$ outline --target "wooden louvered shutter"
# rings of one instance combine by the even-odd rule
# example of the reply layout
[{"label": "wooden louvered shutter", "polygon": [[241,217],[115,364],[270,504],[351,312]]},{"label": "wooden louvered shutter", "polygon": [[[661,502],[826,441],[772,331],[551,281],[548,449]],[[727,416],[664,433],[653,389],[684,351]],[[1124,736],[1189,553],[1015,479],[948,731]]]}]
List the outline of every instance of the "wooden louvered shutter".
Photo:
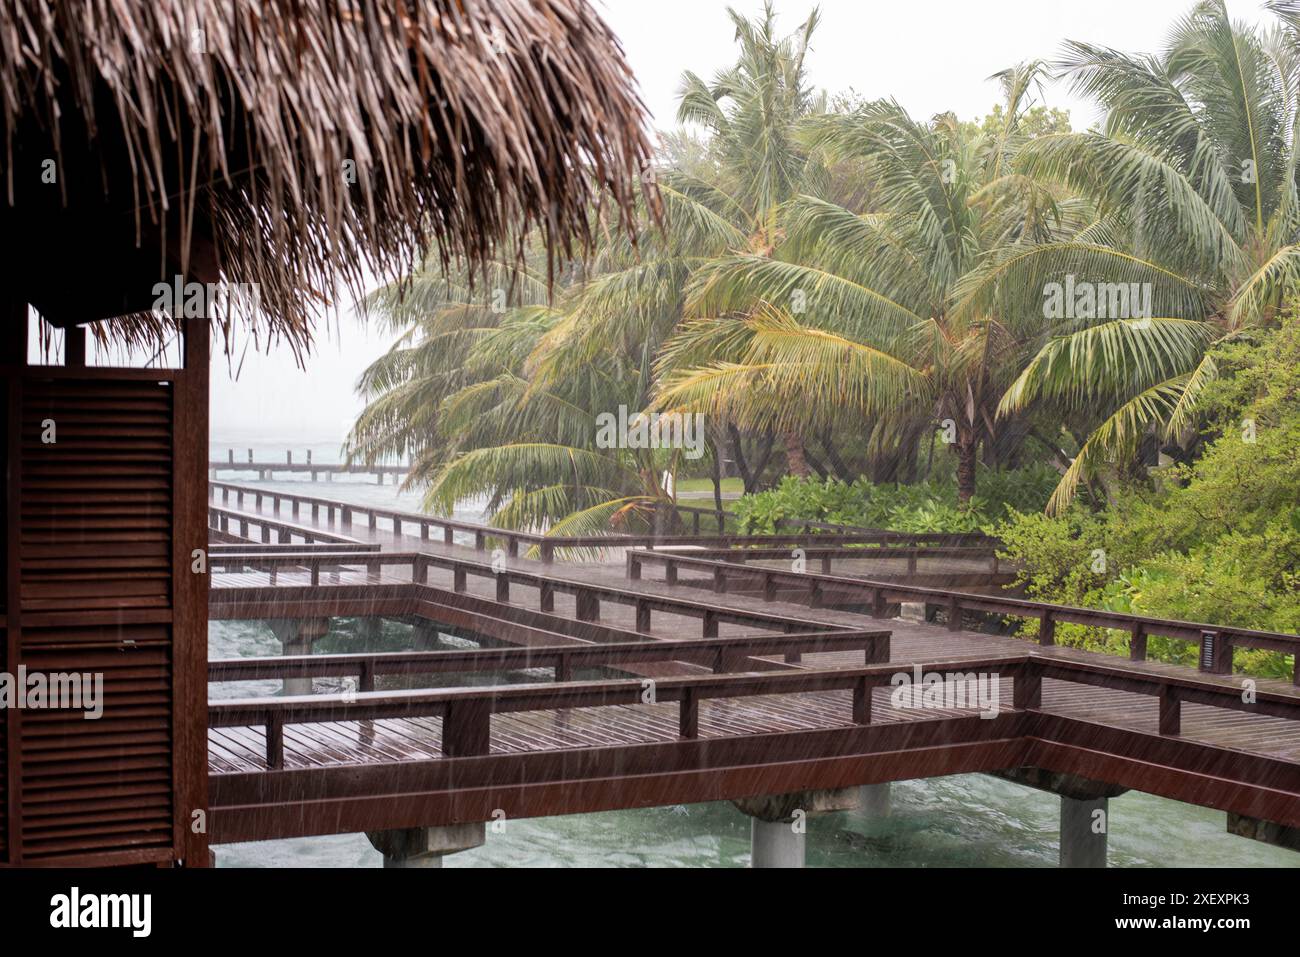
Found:
[{"label": "wooden louvered shutter", "polygon": [[187,383],[188,371],[151,375],[132,370],[69,369],[45,379],[33,368],[10,393],[19,407],[10,417],[10,462],[9,555],[17,573],[9,577],[10,670],[103,674],[102,718],[87,721],[80,712],[30,709],[10,715],[7,807],[13,863],[162,863],[206,853],[204,840],[190,838],[190,815],[203,805],[205,762],[200,732],[206,721],[204,665],[206,657],[206,578],[189,575],[190,545],[201,548],[205,499],[206,366]]}]

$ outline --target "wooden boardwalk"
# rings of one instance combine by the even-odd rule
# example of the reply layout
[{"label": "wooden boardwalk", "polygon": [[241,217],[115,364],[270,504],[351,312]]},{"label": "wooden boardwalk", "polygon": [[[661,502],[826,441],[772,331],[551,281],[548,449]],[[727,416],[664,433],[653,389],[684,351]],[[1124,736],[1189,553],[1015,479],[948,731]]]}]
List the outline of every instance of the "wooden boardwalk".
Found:
[{"label": "wooden boardwalk", "polygon": [[[865,667],[862,650],[742,656],[711,668],[696,661],[627,664],[562,677],[548,668],[511,669],[513,683],[484,686],[441,677],[436,684],[402,675],[345,688],[338,679],[319,680],[313,696],[212,702],[209,766],[215,816],[214,841],[488,819],[496,809],[522,816],[732,797],[969,771],[1039,766],[1300,827],[1300,691],[1292,684],[1110,656],[974,630],[969,615],[950,625],[874,615],[840,578],[979,573],[979,559],[959,557],[940,570],[902,559],[838,558],[815,602],[783,585],[768,591],[684,565],[674,580],[628,577],[624,549],[611,549],[594,561],[548,563],[476,548],[460,534],[452,544],[363,523],[313,522],[301,514],[292,520],[374,546],[373,555],[338,555],[312,564],[213,568],[210,604],[212,618],[300,618],[375,615],[408,619],[483,638],[485,647],[516,644],[546,649],[612,647],[627,641],[729,642],[762,635],[888,631],[887,654]],[[996,680],[996,707],[896,701],[892,680],[919,667],[922,673],[970,675]],[[272,506],[243,503],[242,512],[277,519]],[[661,691],[651,702],[638,693],[647,680]],[[744,566],[781,568],[769,557]]]}]

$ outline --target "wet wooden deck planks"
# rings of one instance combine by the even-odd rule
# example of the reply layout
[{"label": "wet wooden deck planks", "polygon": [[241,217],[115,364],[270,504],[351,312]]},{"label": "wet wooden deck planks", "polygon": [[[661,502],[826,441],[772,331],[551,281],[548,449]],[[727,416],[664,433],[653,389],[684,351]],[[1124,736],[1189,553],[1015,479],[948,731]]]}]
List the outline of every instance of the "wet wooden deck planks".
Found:
[{"label": "wet wooden deck planks", "polygon": [[[1155,662],[1137,662],[1059,646],[1037,648],[1017,639],[899,619],[882,620],[841,608],[811,608],[799,603],[772,601],[745,592],[714,593],[707,578],[684,570],[676,586],[653,578],[626,579],[620,549],[610,549],[609,561],[545,564],[522,557],[508,559],[509,567],[548,573],[555,578],[743,610],[859,628],[886,627],[893,631],[890,660],[906,672],[915,662],[985,658],[1001,653],[1014,658],[1032,648],[1037,655],[1125,666],[1130,671],[1160,674],[1188,673],[1189,669]],[[677,707],[664,704],[502,714],[492,718],[491,749],[496,754],[677,741]],[[285,769],[441,759],[441,718],[428,718],[287,726],[285,732]],[[843,727],[850,724],[848,691],[703,701],[700,714],[701,738]],[[1183,705],[1182,739],[1300,763],[1300,722],[1189,703]],[[1102,725],[1154,734],[1158,732],[1158,701],[1152,696],[1049,679],[1043,683],[1042,711]],[[218,728],[209,731],[209,765],[212,775],[266,770],[262,729]],[[317,526],[379,545],[383,551],[415,551],[487,562],[492,556],[467,543],[450,545],[356,522],[349,527],[320,520]],[[875,689],[873,723],[905,722],[972,714],[975,709],[898,709],[889,704],[890,688]],[[333,585],[410,586],[410,570],[398,567],[372,572],[356,568],[321,576],[321,590]],[[216,573],[211,586],[230,596],[265,592],[270,583],[266,572]],[[650,636],[667,640],[698,635],[699,618],[655,611]],[[906,560],[845,561],[835,572],[867,575],[906,572]],[[634,631],[635,611],[630,605],[602,602],[600,623]],[[836,653],[804,655],[802,668],[849,667],[861,663],[858,654]],[[536,610],[539,600],[537,587],[513,585],[509,604]],[[980,570],[981,560],[933,560],[928,572]],[[493,581],[470,575],[466,592],[480,599],[495,600]],[[308,587],[308,574],[281,570],[276,575],[277,588]],[[554,614],[576,618],[576,596],[557,592]],[[430,586],[450,590],[454,579],[450,568],[430,568]],[[721,636],[761,633],[763,629],[722,623]],[[1289,682],[1260,680],[1259,688],[1293,694]],[[1012,681],[999,682],[1003,707],[1011,708]],[[260,510],[267,518],[276,515],[267,499]],[[305,509],[296,521],[312,523]],[[244,509],[258,511],[250,500]]]}]

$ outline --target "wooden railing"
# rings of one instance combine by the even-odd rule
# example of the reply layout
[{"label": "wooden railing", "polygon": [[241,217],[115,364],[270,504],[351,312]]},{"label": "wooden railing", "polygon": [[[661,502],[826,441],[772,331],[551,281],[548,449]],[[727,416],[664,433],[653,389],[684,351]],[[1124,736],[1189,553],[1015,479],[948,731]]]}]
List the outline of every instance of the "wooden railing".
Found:
[{"label": "wooden railing", "polygon": [[[337,543],[355,546],[364,544],[351,537],[323,531],[313,527],[282,521],[276,518],[210,505],[208,509],[208,529],[212,532],[250,540],[250,530],[256,529],[263,544],[306,544]],[[226,544],[242,544],[235,542]]]},{"label": "wooden railing", "polygon": [[209,555],[266,556],[294,554],[314,554],[318,552],[343,553],[353,555],[377,553],[382,550],[377,544],[364,542],[328,541],[316,543],[260,543],[246,542],[210,543],[208,547]]},{"label": "wooden railing", "polygon": [[855,578],[748,566],[662,551],[632,550],[626,556],[628,578],[640,579],[644,565],[663,566],[666,582],[675,583],[682,568],[709,574],[715,592],[725,592],[735,581],[755,582],[765,601],[775,600],[778,588],[790,590],[793,599],[820,608],[828,590],[861,598],[875,616],[884,618],[887,605],[902,602],[924,603],[945,609],[949,630],[960,630],[964,612],[977,612],[1005,617],[1038,620],[1040,645],[1054,645],[1056,623],[1067,622],[1130,632],[1130,658],[1139,661],[1147,659],[1147,636],[1155,635],[1191,642],[1199,645],[1198,666],[1201,671],[1218,674],[1231,674],[1234,646],[1248,647],[1297,656],[1293,669],[1293,684],[1300,685],[1300,636],[1227,626],[1180,621],[1014,598]]},{"label": "wooden railing", "polygon": [[1053,679],[1157,697],[1159,701],[1158,730],[1163,737],[1181,735],[1181,704],[1188,703],[1300,721],[1300,696],[1257,689],[1248,697],[1235,682],[1166,672],[1135,671],[1118,666],[1087,661],[1031,656],[1027,683],[1017,694],[1018,707],[1041,708],[1041,680]]},{"label": "wooden railing", "polygon": [[734,525],[738,522],[734,514],[724,509],[720,511],[714,508],[704,508],[674,503],[672,507],[678,514],[690,520],[691,526],[691,534],[697,536],[701,535],[706,522],[711,523],[716,534],[726,534],[728,524]]},{"label": "wooden railing", "polygon": [[[947,546],[965,546],[991,548],[1000,547],[998,540],[981,532],[957,533],[914,533],[806,519],[781,517],[773,521],[778,529],[797,529],[803,536],[814,535],[824,538],[837,539],[844,535],[867,534],[880,537],[883,544],[896,542],[919,544],[925,543]],[[739,520],[735,513],[723,509],[694,507],[675,503],[673,509],[691,518],[693,535],[700,536],[702,520],[711,521],[719,534],[725,533],[727,524],[737,525]],[[747,533],[744,537],[755,537]]]},{"label": "wooden railing", "polygon": [[[932,545],[911,545],[903,546],[881,545],[869,548],[845,548],[837,546],[800,546],[801,557],[808,562],[819,562],[822,573],[831,575],[835,561],[907,559],[907,574],[917,574],[918,562],[924,560],[969,560],[986,562],[990,575],[1005,572],[995,547],[979,547]],[[689,557],[739,563],[751,561],[791,561],[793,557],[791,550],[766,547],[747,547],[742,544],[734,548],[694,548],[689,553]]]},{"label": "wooden railing", "polygon": [[[209,704],[210,727],[264,727],[268,768],[283,768],[283,731],[287,724],[344,721],[350,722],[434,716],[443,718],[442,747],[446,758],[488,755],[492,715],[513,712],[646,704],[648,688],[653,703],[677,702],[680,740],[698,738],[700,705],[703,700],[850,690],[845,726],[869,725],[873,719],[872,689],[893,685],[904,665],[880,664],[857,668],[806,670],[514,685],[453,689],[354,693],[214,701]],[[1248,701],[1234,683],[1195,676],[1130,671],[1089,662],[1068,661],[1031,654],[1017,658],[961,659],[918,664],[924,674],[994,675],[1013,680],[1012,707],[1016,713],[1042,714],[1042,682],[1048,679],[1112,688],[1158,698],[1158,731],[1163,737],[1181,736],[1181,704],[1191,703],[1300,721],[1300,696],[1260,690]]]},{"label": "wooden railing", "polygon": [[[286,502],[294,519],[300,517],[304,509],[309,509],[312,521],[338,522],[344,533],[361,521],[370,529],[378,529],[384,521],[395,536],[404,534],[407,529],[417,530],[420,540],[442,540],[444,544],[456,544],[456,534],[471,537],[476,551],[503,544],[508,556],[517,557],[526,549],[535,548],[542,562],[551,564],[557,551],[644,547],[700,546],[711,547],[802,545],[807,543],[807,534],[795,533],[771,535],[716,535],[712,536],[609,533],[583,536],[557,536],[498,528],[484,524],[412,512],[346,503],[312,496],[217,481],[209,482],[209,497],[228,505],[233,497],[238,507],[251,499],[258,510],[268,501],[277,516]],[[928,544],[959,544],[963,536],[866,530],[833,535],[833,540],[837,545]],[[831,536],[817,535],[816,540],[825,541]]]},{"label": "wooden railing", "polygon": [[976,547],[993,548],[1002,546],[998,540],[981,532],[942,532],[922,533],[906,532],[794,518],[779,518],[774,521],[778,528],[800,529],[806,534],[837,537],[847,534],[874,534],[882,536],[882,544],[928,544],[951,547]]},{"label": "wooden railing", "polygon": [[330,583],[321,577],[348,568],[365,569],[368,575],[376,576],[385,568],[409,569],[409,584],[427,585],[431,567],[451,570],[453,592],[467,592],[469,577],[493,580],[495,601],[509,603],[513,584],[537,588],[540,612],[553,612],[556,593],[573,595],[577,621],[599,622],[602,601],[634,607],[637,633],[650,633],[653,611],[700,619],[703,638],[717,637],[719,624],[757,627],[786,633],[843,631],[842,626],[822,621],[718,607],[707,603],[555,577],[544,573],[452,556],[423,553],[374,552],[363,555],[329,552],[307,552],[294,554],[260,555],[222,554],[208,558],[211,571],[267,571],[269,585],[277,585],[276,572],[281,569],[307,570],[310,587]]},{"label": "wooden railing", "polygon": [[[511,557],[519,556],[521,547],[537,547],[544,561],[552,561],[556,547],[565,547],[566,542],[537,533],[496,528],[479,523],[400,510],[371,507],[322,498],[225,482],[214,481],[209,483],[209,497],[215,499],[219,493],[222,503],[229,503],[233,498],[240,507],[249,499],[259,511],[265,502],[270,502],[275,513],[279,515],[283,504],[288,503],[293,518],[299,518],[304,510],[308,510],[313,523],[323,519],[332,525],[337,521],[344,530],[351,528],[355,522],[364,522],[370,529],[376,529],[380,520],[386,521],[395,535],[402,535],[407,528],[416,529],[421,540],[441,539],[445,544],[454,544],[457,533],[472,537],[476,550],[484,550],[491,544],[502,543]],[[609,546],[610,540],[601,538],[600,542]]]},{"label": "wooden railing", "polygon": [[[699,703],[708,699],[850,690],[851,705],[845,723],[864,725],[872,722],[871,689],[888,685],[900,666],[886,664],[857,668],[750,673],[495,686],[487,687],[224,700],[209,702],[210,727],[265,727],[267,766],[273,770],[283,768],[283,729],[287,724],[341,721],[363,721],[436,716],[443,718],[442,749],[447,758],[489,754],[491,715],[513,712],[646,704],[649,690],[652,703],[675,702],[679,704],[679,736],[685,740],[699,737]],[[966,672],[994,668],[1010,677],[1024,667],[1023,661],[988,660],[953,663]]]},{"label": "wooden railing", "polygon": [[735,671],[755,657],[781,655],[789,664],[799,662],[803,654],[862,651],[865,664],[888,662],[890,631],[878,630],[664,641],[660,640],[581,645],[571,643],[562,645],[438,651],[286,656],[209,660],[208,681],[219,682],[295,678],[358,677],[358,691],[374,691],[374,679],[381,675],[474,673],[552,668],[557,682],[570,681],[576,669],[615,668],[631,664],[682,662],[711,668],[716,674]]}]

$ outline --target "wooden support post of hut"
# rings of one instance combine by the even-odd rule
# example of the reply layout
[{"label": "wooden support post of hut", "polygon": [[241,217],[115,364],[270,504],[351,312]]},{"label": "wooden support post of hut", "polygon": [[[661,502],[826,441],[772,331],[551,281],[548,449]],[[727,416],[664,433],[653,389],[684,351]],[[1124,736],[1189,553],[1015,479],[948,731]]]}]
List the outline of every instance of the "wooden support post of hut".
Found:
[{"label": "wooden support post of hut", "polygon": [[[660,216],[643,111],[616,39],[586,0],[550,0],[544,17],[529,0],[416,0],[399,8],[379,3],[363,18],[349,5],[200,0],[184,3],[48,4],[48,0],[13,0],[0,9],[0,173],[0,260],[5,271],[0,289],[3,521],[0,670],[103,670],[103,717],[60,735],[39,732],[44,715],[0,710],[0,864],[208,864],[206,488],[210,338],[237,349],[252,336],[303,353],[320,293],[342,283],[359,297],[370,274],[394,281],[435,252],[475,269],[539,225],[551,255],[591,245],[595,205],[615,210],[628,237],[635,236],[637,204]],[[64,360],[43,356],[28,342],[29,308],[68,337]],[[111,368],[102,359],[132,355],[134,367]],[[179,36],[202,46],[177,54]]]}]

